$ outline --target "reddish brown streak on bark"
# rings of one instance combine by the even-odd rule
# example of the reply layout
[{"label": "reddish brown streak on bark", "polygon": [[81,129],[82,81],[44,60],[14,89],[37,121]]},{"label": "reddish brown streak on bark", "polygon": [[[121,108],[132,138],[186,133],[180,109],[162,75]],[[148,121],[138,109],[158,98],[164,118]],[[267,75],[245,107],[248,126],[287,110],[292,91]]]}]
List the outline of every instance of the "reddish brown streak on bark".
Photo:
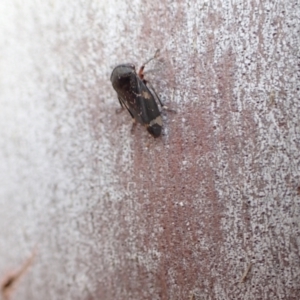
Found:
[{"label": "reddish brown streak on bark", "polygon": [[1,286],[1,294],[4,300],[9,300],[14,289],[15,289],[16,285],[21,278],[25,273],[33,262],[33,261],[36,254],[35,250],[32,254],[17,271],[11,273],[6,276],[5,277],[2,281]]}]

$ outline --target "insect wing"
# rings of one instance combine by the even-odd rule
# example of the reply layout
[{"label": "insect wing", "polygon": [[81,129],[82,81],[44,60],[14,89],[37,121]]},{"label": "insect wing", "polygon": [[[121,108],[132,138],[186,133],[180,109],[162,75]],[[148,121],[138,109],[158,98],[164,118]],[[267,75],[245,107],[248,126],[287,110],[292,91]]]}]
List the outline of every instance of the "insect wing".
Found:
[{"label": "insect wing", "polygon": [[138,80],[139,92],[137,98],[137,106],[139,107],[140,115],[141,122],[144,124],[148,124],[153,120],[157,118],[160,114],[156,101],[152,93],[146,85],[142,80]]}]

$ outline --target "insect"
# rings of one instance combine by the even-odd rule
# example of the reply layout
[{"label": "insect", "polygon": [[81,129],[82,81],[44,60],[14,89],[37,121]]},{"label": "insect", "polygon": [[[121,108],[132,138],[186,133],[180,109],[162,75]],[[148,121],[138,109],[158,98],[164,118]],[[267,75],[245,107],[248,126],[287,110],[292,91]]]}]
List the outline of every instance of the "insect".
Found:
[{"label": "insect", "polygon": [[162,117],[156,101],[157,98],[162,108],[164,107],[152,86],[144,78],[144,66],[157,56],[159,49],[152,58],[142,65],[138,73],[136,73],[135,66],[132,64],[122,64],[115,67],[112,72],[110,80],[111,80],[113,87],[117,93],[120,104],[122,108],[126,108],[133,119],[137,122],[145,126],[150,134],[154,137],[159,137],[162,129]]}]

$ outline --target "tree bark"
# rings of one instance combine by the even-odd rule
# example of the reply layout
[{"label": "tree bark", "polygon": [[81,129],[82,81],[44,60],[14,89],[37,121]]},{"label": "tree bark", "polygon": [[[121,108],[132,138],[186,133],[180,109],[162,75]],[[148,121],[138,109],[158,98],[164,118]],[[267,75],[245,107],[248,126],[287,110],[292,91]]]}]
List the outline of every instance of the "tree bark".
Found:
[{"label": "tree bark", "polygon": [[[300,291],[300,102],[299,1],[143,1],[26,1],[26,6],[17,0],[0,3],[0,274],[2,299],[299,299]],[[110,76],[113,67],[121,63],[134,63],[137,69],[160,48],[160,57],[146,66],[146,75],[164,104],[177,113],[163,109],[163,131],[161,137],[155,139],[139,124],[132,130],[131,118],[127,111],[116,113],[119,106],[117,96],[111,85]]]}]

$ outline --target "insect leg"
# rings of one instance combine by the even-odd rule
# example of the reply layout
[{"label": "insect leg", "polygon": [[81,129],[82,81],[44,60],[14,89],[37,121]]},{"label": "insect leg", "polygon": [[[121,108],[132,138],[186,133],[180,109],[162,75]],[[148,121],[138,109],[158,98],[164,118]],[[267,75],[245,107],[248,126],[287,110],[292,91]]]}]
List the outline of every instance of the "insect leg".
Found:
[{"label": "insect leg", "polygon": [[116,111],[116,115],[117,114],[121,113],[124,109],[124,107],[123,103],[120,99],[118,96],[118,99],[121,106],[121,108],[116,109],[115,113]]},{"label": "insect leg", "polygon": [[135,119],[133,119],[133,121],[131,131],[132,135],[134,133],[137,123]]},{"label": "insect leg", "polygon": [[129,108],[126,104],[126,102],[123,102],[119,96],[118,98],[119,102],[122,108],[121,109],[122,111],[125,107],[127,109],[133,119],[134,119],[134,117]]},{"label": "insect leg", "polygon": [[124,108],[123,104],[119,97],[118,98],[119,102],[122,108]]}]

